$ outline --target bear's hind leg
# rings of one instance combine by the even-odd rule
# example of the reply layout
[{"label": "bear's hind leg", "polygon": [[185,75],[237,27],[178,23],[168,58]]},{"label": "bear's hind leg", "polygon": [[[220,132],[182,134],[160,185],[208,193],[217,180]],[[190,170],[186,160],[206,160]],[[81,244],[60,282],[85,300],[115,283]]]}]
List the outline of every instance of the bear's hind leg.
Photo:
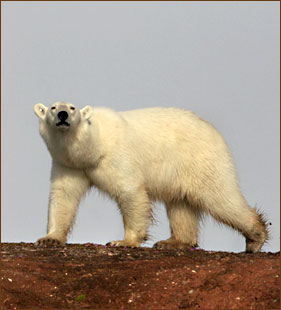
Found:
[{"label": "bear's hind leg", "polygon": [[154,248],[165,249],[186,249],[192,247],[197,247],[199,222],[200,212],[198,209],[183,202],[177,203],[167,203],[166,206],[167,215],[170,221],[171,237],[166,240],[160,241],[154,244]]},{"label": "bear's hind leg", "polygon": [[246,239],[246,252],[250,252],[254,253],[259,251],[262,247],[264,243],[268,240],[269,236],[267,227],[267,223],[264,219],[262,214],[259,213],[256,209],[249,207],[247,203],[242,194],[240,194],[233,197],[237,198],[232,200],[227,200],[220,204],[216,203],[211,204],[206,211],[208,211],[216,220],[229,226],[233,228],[243,234]]}]

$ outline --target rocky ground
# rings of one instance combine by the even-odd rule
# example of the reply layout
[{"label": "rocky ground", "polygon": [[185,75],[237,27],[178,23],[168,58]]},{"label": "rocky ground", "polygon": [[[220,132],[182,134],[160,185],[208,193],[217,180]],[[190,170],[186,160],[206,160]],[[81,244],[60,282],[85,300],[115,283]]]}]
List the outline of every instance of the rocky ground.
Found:
[{"label": "rocky ground", "polygon": [[2,243],[1,248],[2,255],[1,278],[1,305],[3,309],[136,309],[280,309],[280,253],[262,253],[254,254],[218,252],[214,252],[192,249],[187,251],[179,250],[159,250],[148,248],[131,249],[90,244],[73,244],[63,247],[39,248],[29,243]]}]

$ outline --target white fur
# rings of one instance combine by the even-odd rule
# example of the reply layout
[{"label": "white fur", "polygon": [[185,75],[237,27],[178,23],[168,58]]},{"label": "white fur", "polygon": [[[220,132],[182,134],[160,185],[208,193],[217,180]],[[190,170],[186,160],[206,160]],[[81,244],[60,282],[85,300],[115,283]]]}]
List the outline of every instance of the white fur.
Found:
[{"label": "white fur", "polygon": [[[267,237],[265,226],[254,209],[250,208],[240,191],[232,158],[224,139],[213,126],[190,111],[172,108],[153,108],[122,112],[116,112],[110,109],[86,107],[80,111],[71,109],[73,105],[57,101],[50,109],[41,104],[35,105],[34,110],[40,120],[40,133],[46,144],[53,159],[49,208],[48,232],[47,236],[38,240],[39,244],[54,242],[65,243],[69,231],[73,223],[80,200],[89,188],[93,186],[106,193],[117,202],[123,217],[125,232],[124,240],[111,242],[111,244],[127,246],[139,246],[147,237],[147,230],[151,220],[151,202],[157,200],[165,203],[172,233],[170,239],[156,243],[157,247],[182,247],[195,246],[197,242],[199,220],[202,213],[207,212],[220,222],[227,224],[241,232],[246,238],[248,251],[258,251]],[[55,126],[59,122],[58,111],[66,111],[69,116],[67,120],[71,126]]]}]

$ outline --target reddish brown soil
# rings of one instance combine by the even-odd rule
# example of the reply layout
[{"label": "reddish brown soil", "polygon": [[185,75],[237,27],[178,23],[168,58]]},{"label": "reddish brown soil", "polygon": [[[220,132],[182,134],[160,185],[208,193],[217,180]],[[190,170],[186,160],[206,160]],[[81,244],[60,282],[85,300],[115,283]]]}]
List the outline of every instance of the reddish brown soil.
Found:
[{"label": "reddish brown soil", "polygon": [[4,309],[60,309],[64,308],[81,309],[256,309],[280,309],[280,253],[237,254],[222,252],[211,252],[200,250],[157,250],[149,248],[130,249],[89,244],[71,244],[64,247],[38,248],[32,244],[22,243],[18,244],[2,243],[2,267],[1,277],[2,297],[1,304]]}]

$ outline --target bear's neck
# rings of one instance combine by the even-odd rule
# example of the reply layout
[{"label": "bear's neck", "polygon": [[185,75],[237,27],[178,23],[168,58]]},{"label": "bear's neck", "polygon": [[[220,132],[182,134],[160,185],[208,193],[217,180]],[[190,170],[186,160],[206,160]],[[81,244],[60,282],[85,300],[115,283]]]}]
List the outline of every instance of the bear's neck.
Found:
[{"label": "bear's neck", "polygon": [[49,137],[43,137],[46,143],[50,153],[53,159],[57,162],[62,165],[70,168],[83,169],[97,166],[98,163],[103,154],[99,145],[98,133],[83,126],[79,126],[79,128],[75,131],[59,131],[55,130],[50,133]]}]

